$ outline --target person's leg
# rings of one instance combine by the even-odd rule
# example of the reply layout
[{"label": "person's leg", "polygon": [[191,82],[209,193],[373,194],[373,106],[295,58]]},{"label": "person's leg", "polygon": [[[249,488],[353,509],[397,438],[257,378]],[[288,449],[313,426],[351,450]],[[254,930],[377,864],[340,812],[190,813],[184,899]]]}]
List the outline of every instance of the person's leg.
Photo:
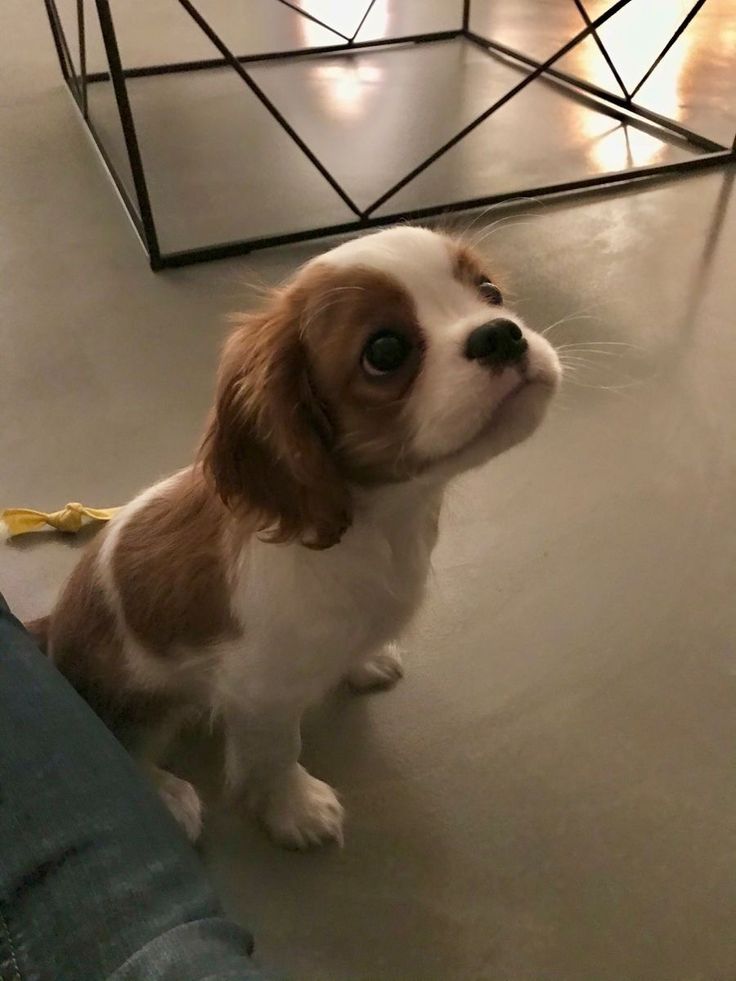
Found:
[{"label": "person's leg", "polygon": [[130,757],[91,710],[37,648],[0,597],[0,980],[5,981],[94,981],[113,977],[117,981],[253,980],[258,976],[249,959],[251,941],[248,933],[224,919],[192,849]]}]

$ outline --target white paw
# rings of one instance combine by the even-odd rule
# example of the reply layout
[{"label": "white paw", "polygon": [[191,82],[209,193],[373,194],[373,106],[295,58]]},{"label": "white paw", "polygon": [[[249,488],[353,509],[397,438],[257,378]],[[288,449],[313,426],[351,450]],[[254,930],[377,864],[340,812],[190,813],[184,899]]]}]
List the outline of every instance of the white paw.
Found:
[{"label": "white paw", "polygon": [[347,676],[348,685],[356,692],[364,692],[392,688],[404,675],[400,650],[396,644],[390,643],[379,653],[355,666]]},{"label": "white paw", "polygon": [[161,798],[168,809],[191,842],[195,842],[201,834],[203,823],[203,807],[200,797],[193,785],[187,781],[176,776],[168,771],[155,767],[151,772]]},{"label": "white paw", "polygon": [[273,840],[286,848],[302,850],[330,842],[343,843],[343,823],[344,811],[334,791],[325,783],[313,777],[298,764],[268,795],[260,811],[261,820]]}]

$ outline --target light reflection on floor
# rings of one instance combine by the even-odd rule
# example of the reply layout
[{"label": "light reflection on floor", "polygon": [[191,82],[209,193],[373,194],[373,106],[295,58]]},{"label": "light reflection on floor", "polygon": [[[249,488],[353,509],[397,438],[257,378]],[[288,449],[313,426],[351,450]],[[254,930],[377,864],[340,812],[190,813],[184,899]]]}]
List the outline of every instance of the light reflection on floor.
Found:
[{"label": "light reflection on floor", "polygon": [[[669,0],[665,3],[659,2],[638,3],[634,0],[601,26],[598,33],[629,91],[638,83],[683,19],[692,5],[693,0]],[[692,52],[694,33],[686,30],[652,77],[658,83],[649,96],[657,101],[656,110],[664,115],[674,115],[677,111],[677,94],[679,77],[686,71]],[[610,86],[611,75],[601,56],[595,63],[586,65],[586,77],[598,77],[599,84]]]},{"label": "light reflection on floor", "polygon": [[[599,36],[629,92],[637,87],[693,5],[691,0],[667,0],[666,3],[630,3],[599,28]],[[691,23],[657,66],[638,92],[635,101],[665,117],[678,121],[682,119],[682,109],[693,87],[692,75],[701,67],[696,32]],[[612,171],[655,163],[663,157],[666,148],[662,142],[634,126],[623,126],[591,143],[588,156],[591,164],[600,171]],[[574,49],[569,63],[571,72],[608,90],[621,92],[596,43],[592,42]],[[715,60],[732,58],[736,53],[736,3],[732,3],[734,18],[721,17],[718,30],[708,32],[707,41]],[[591,138],[605,131],[605,120],[587,115],[580,122]],[[605,7],[601,4],[591,4],[588,11],[592,17],[599,15]]]},{"label": "light reflection on floor", "polygon": [[[332,116],[338,119],[354,119],[365,111],[369,94],[379,86],[383,77],[382,69],[375,65],[366,65],[350,56],[346,56],[337,63],[314,65],[313,76],[321,91],[324,108]],[[301,4],[302,8],[326,24],[351,36],[358,27],[366,10],[366,0],[310,0]],[[376,0],[363,26],[371,29],[372,33],[383,35],[389,33],[389,0]],[[303,44],[308,47],[320,45],[323,41],[323,28],[303,16],[298,24]]]},{"label": "light reflection on floor", "polygon": [[[649,0],[645,3],[633,1],[600,27],[599,35],[630,92],[640,81],[692,6],[692,0]],[[666,144],[635,126],[612,126],[609,116],[581,112],[577,128],[589,142],[587,158],[594,171],[605,172],[655,163],[665,156]],[[313,74],[324,110],[336,119],[357,119],[369,109],[370,95],[378,91],[385,76],[378,64],[364,65],[359,58],[346,58],[337,63],[314,65]],[[637,100],[663,116],[676,120],[681,119],[683,103],[691,90],[693,69],[699,67],[702,54],[695,45],[696,35],[691,24],[642,87]],[[581,43],[559,63],[564,70],[611,91],[620,92],[617,83],[592,37]],[[367,7],[367,0],[300,0],[301,8],[349,36],[360,23]],[[718,27],[707,39],[715,60],[725,60],[736,55],[736,0],[724,0],[734,8],[734,18],[720,17]],[[375,0],[360,34],[391,36],[396,18],[397,4],[388,0]],[[303,17],[298,27],[305,46],[324,44],[324,29]],[[591,18],[598,17],[611,4],[605,0],[594,0],[586,5]],[[583,25],[572,4],[567,37],[571,37]]]},{"label": "light reflection on floor", "polygon": [[[677,27],[690,5],[689,0],[675,0],[656,9],[634,4],[624,8],[601,27],[598,35],[629,91],[637,85]],[[656,163],[664,154],[665,146],[661,141],[636,127],[623,125],[590,143],[588,158],[593,168],[601,172],[613,171]],[[693,34],[685,32],[647,81],[646,103],[648,107],[669,118],[677,118],[680,101],[680,82],[687,70],[692,51]],[[616,91],[618,87],[611,71],[594,42],[581,48],[573,73],[602,87]],[[581,118],[581,126],[589,136],[594,137],[605,130],[608,121],[605,117],[586,114]]]},{"label": "light reflection on floor", "polygon": [[633,126],[617,125],[611,130],[611,118],[602,115],[586,114],[581,117],[580,129],[590,140],[586,156],[594,172],[612,172],[655,163],[663,156],[666,147],[660,140]]}]

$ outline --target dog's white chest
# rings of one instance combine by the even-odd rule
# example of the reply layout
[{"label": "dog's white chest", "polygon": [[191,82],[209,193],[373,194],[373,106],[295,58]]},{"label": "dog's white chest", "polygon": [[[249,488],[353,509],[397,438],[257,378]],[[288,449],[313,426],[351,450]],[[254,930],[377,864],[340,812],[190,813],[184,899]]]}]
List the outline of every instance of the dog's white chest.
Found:
[{"label": "dog's white chest", "polygon": [[389,523],[356,522],[339,545],[324,551],[312,551],[300,545],[253,544],[245,557],[237,616],[243,625],[248,660],[257,662],[262,670],[269,663],[270,672],[314,678],[317,685],[332,683],[354,661],[396,637],[419,605],[423,594],[436,533],[435,512],[421,509]]}]

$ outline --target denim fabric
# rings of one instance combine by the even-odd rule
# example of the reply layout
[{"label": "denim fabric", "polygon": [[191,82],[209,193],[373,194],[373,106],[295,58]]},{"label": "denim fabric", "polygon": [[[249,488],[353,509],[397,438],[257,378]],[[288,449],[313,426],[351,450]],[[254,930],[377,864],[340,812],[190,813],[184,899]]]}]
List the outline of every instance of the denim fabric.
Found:
[{"label": "denim fabric", "polygon": [[0,981],[186,981],[254,979],[261,978],[248,957],[252,941],[246,932],[224,919],[196,855],[123,748],[48,660],[41,655],[0,597]]}]

